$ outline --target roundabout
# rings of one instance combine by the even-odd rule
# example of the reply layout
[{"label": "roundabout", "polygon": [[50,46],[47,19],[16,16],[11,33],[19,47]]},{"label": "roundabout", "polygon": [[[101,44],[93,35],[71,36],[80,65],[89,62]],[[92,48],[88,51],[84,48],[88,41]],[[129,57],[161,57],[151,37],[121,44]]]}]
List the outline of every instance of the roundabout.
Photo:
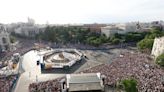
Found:
[{"label": "roundabout", "polygon": [[53,50],[47,53],[43,54],[43,62],[40,64],[43,64],[43,67],[41,67],[45,69],[60,68],[69,68],[71,67],[76,63],[81,61],[83,54],[77,50],[75,49],[60,49],[56,50]]}]

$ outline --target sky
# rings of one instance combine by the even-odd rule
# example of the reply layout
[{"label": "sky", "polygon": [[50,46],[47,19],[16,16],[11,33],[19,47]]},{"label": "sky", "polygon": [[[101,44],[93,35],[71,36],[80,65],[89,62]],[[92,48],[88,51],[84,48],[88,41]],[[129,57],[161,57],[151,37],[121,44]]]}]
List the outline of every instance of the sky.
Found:
[{"label": "sky", "polygon": [[125,22],[140,21],[147,22],[157,20],[164,20],[164,0],[0,0],[1,5],[0,6],[0,23],[4,23],[23,22],[27,22],[27,17],[33,18],[34,19],[36,23],[41,24],[49,23],[50,24],[65,24],[72,23],[70,24],[79,23],[112,23]]}]

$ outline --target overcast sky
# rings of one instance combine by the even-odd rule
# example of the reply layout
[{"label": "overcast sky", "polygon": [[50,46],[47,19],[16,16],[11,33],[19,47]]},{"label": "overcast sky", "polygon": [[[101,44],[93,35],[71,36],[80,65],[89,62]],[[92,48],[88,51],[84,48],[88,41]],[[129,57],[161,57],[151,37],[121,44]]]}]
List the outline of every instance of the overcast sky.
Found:
[{"label": "overcast sky", "polygon": [[64,24],[67,23],[104,23],[121,22],[142,21],[163,20],[164,20],[164,0],[0,0],[0,23],[22,22],[26,22],[28,17],[35,19],[36,23],[46,23],[47,21],[50,23]]}]

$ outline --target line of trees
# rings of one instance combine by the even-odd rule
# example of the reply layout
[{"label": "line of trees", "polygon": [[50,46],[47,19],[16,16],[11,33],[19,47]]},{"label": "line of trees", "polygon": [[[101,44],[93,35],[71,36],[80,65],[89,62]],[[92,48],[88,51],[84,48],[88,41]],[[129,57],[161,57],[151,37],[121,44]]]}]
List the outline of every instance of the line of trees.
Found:
[{"label": "line of trees", "polygon": [[[41,32],[35,36],[35,39],[39,40],[43,40],[51,42],[66,44],[69,43],[78,43],[87,44],[95,46],[97,46],[101,45],[105,43],[115,44],[126,43],[132,42],[137,43],[137,46],[140,51],[150,51],[152,47],[154,40],[155,37],[159,37],[164,35],[164,32],[160,31],[162,30],[155,29],[150,32],[131,32],[124,34],[117,34],[117,33],[107,38],[105,35],[96,33],[97,32],[91,32],[89,28],[79,27],[71,26],[67,27],[61,26],[51,26],[53,27],[47,26],[44,32]],[[21,35],[13,34],[11,35],[23,38]]]},{"label": "line of trees", "polygon": [[52,42],[61,43],[69,43],[67,42],[71,43],[75,43],[80,42],[84,43],[86,39],[90,34],[89,33],[89,29],[85,28],[75,27],[65,27],[61,26],[55,27],[57,26],[52,27],[48,27],[50,26],[46,27],[45,31],[40,33],[35,37],[38,39],[40,39]]},{"label": "line of trees", "polygon": [[143,39],[147,33],[148,32],[129,32],[125,34],[117,34],[117,33],[114,35],[110,37],[109,38],[109,42],[113,43],[111,44],[125,43],[133,42],[137,42]]},{"label": "line of trees", "polygon": [[90,31],[88,28],[76,27],[69,27],[57,26],[49,27],[50,26],[46,27],[45,31],[40,33],[35,37],[38,39],[40,39],[53,42],[60,43],[64,43],[62,44],[69,43],[78,43],[89,44],[94,46],[98,46],[103,44],[104,43],[118,44],[120,43],[137,42],[143,39],[144,39],[144,38],[147,33],[148,32],[131,32],[124,34],[116,34],[108,38],[104,35],[95,33]]},{"label": "line of trees", "polygon": [[150,32],[148,32],[144,39],[143,39],[139,42],[137,44],[138,49],[143,52],[150,53],[152,49],[154,41],[155,38],[158,37],[164,36],[164,32],[160,30],[154,29]]},{"label": "line of trees", "polygon": [[164,67],[164,53],[162,54],[156,58],[156,63],[159,65]]},{"label": "line of trees", "polygon": [[35,37],[38,39],[40,39],[52,42],[61,43],[65,44],[68,43],[78,43],[89,44],[94,46],[98,46],[107,41],[107,37],[105,35],[101,35],[97,33],[93,32],[90,31],[89,28],[75,27],[67,27],[59,26],[49,27],[50,26],[46,27],[45,31],[40,33]]}]

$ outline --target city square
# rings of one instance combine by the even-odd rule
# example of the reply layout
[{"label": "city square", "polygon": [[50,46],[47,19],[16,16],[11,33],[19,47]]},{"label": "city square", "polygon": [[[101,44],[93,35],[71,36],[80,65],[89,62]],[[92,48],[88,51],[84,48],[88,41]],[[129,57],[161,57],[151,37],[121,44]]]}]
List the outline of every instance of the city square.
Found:
[{"label": "city square", "polygon": [[[104,56],[97,56],[100,55],[102,52],[102,54],[106,54],[106,59],[108,59],[108,54],[102,51],[88,51],[90,50],[82,51],[80,52],[84,52],[88,59],[87,61],[82,60],[81,63],[77,63],[80,64],[80,65],[75,64],[75,66],[70,67],[71,69],[69,71],[64,69],[58,69],[60,68],[54,69],[50,69],[45,71],[47,72],[42,72],[41,70],[41,66],[39,65],[37,65],[37,61],[43,62],[43,57],[42,55],[46,54],[51,52],[51,50],[45,50],[37,51],[34,50],[27,52],[22,58],[21,64],[22,62],[22,68],[24,72],[21,75],[19,80],[18,81],[16,88],[16,92],[20,92],[24,90],[28,90],[28,85],[34,82],[40,82],[48,80],[51,80],[57,78],[63,77],[67,74],[73,73],[77,73],[79,72],[90,68],[104,63],[109,63],[112,61],[105,62],[102,59],[98,60],[95,59],[99,57],[105,59]],[[117,53],[120,51],[114,50],[111,52]],[[119,55],[116,56],[114,55],[112,56],[111,54],[111,59],[113,56],[118,57]],[[62,49],[55,49],[59,51]],[[76,65],[79,67],[77,69]],[[20,85],[24,85],[25,86],[20,86]],[[127,51],[125,50],[124,50],[122,51]]]},{"label": "city square", "polygon": [[162,0],[1,0],[0,11],[1,11],[0,18],[0,92],[164,92],[164,11],[164,4]]}]

